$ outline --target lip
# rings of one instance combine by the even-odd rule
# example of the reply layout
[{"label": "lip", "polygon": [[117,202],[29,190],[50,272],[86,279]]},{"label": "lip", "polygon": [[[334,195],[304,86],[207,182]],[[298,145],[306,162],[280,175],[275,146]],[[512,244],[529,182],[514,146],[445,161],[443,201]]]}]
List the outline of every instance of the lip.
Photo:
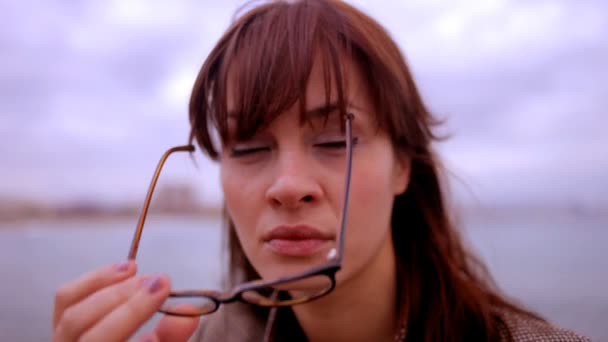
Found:
[{"label": "lip", "polygon": [[315,254],[325,246],[329,242],[334,240],[334,235],[325,233],[314,227],[306,225],[280,225],[272,229],[263,236],[263,240],[270,249],[275,253],[284,256],[309,256]]}]

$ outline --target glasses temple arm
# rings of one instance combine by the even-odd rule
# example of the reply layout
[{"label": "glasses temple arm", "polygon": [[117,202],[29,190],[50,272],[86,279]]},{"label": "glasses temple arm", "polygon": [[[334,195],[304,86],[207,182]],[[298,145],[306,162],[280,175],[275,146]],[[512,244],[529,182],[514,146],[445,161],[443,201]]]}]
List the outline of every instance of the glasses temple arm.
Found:
[{"label": "glasses temple arm", "polygon": [[347,217],[349,202],[350,187],[351,179],[353,146],[352,129],[352,121],[354,118],[352,114],[347,114],[346,119],[346,139],[347,159],[346,163],[345,192],[342,213],[342,217],[338,242],[338,251],[336,259],[340,264],[343,258],[345,234],[347,222]]},{"label": "glasses temple arm", "polygon": [[128,257],[129,260],[134,260],[136,256],[138,249],[144,224],[146,219],[152,195],[158,180],[162,168],[169,155],[175,152],[181,151],[194,152],[194,145],[185,145],[174,147],[166,151],[161,158],[157,166],[151,181],[138,222],[130,247]]}]

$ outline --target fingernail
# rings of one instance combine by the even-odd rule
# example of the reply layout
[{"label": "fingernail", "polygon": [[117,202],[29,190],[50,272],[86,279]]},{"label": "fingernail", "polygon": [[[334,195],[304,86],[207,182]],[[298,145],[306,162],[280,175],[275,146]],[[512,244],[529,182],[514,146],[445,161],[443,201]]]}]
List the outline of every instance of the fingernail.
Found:
[{"label": "fingernail", "polygon": [[119,263],[118,263],[114,265],[114,269],[117,271],[121,271],[119,272],[125,271],[129,268],[130,262],[128,261],[124,261]]},{"label": "fingernail", "polygon": [[163,284],[159,276],[155,276],[144,279],[143,283],[145,287],[147,287],[148,291],[152,294],[156,292],[162,288]]}]

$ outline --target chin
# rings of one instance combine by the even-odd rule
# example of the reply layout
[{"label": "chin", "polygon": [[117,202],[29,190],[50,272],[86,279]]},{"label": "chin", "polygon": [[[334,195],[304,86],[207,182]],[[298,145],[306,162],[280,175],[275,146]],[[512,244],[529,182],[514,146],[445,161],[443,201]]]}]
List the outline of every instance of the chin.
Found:
[{"label": "chin", "polygon": [[257,263],[254,263],[255,268],[263,279],[269,281],[288,276],[293,276],[306,271],[314,267],[322,265],[326,262],[325,253],[320,253],[306,258],[298,257],[299,258],[279,256],[273,253],[269,255],[265,253],[267,257]]}]

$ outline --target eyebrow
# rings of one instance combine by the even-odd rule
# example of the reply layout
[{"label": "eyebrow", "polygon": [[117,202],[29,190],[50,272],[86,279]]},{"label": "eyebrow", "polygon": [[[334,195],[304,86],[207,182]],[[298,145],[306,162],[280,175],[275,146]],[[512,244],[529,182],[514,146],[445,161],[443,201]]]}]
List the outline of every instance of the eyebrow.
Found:
[{"label": "eyebrow", "polygon": [[305,111],[304,116],[307,119],[324,118],[326,117],[340,108],[336,102],[332,102],[330,103],[325,103],[307,110]]}]

